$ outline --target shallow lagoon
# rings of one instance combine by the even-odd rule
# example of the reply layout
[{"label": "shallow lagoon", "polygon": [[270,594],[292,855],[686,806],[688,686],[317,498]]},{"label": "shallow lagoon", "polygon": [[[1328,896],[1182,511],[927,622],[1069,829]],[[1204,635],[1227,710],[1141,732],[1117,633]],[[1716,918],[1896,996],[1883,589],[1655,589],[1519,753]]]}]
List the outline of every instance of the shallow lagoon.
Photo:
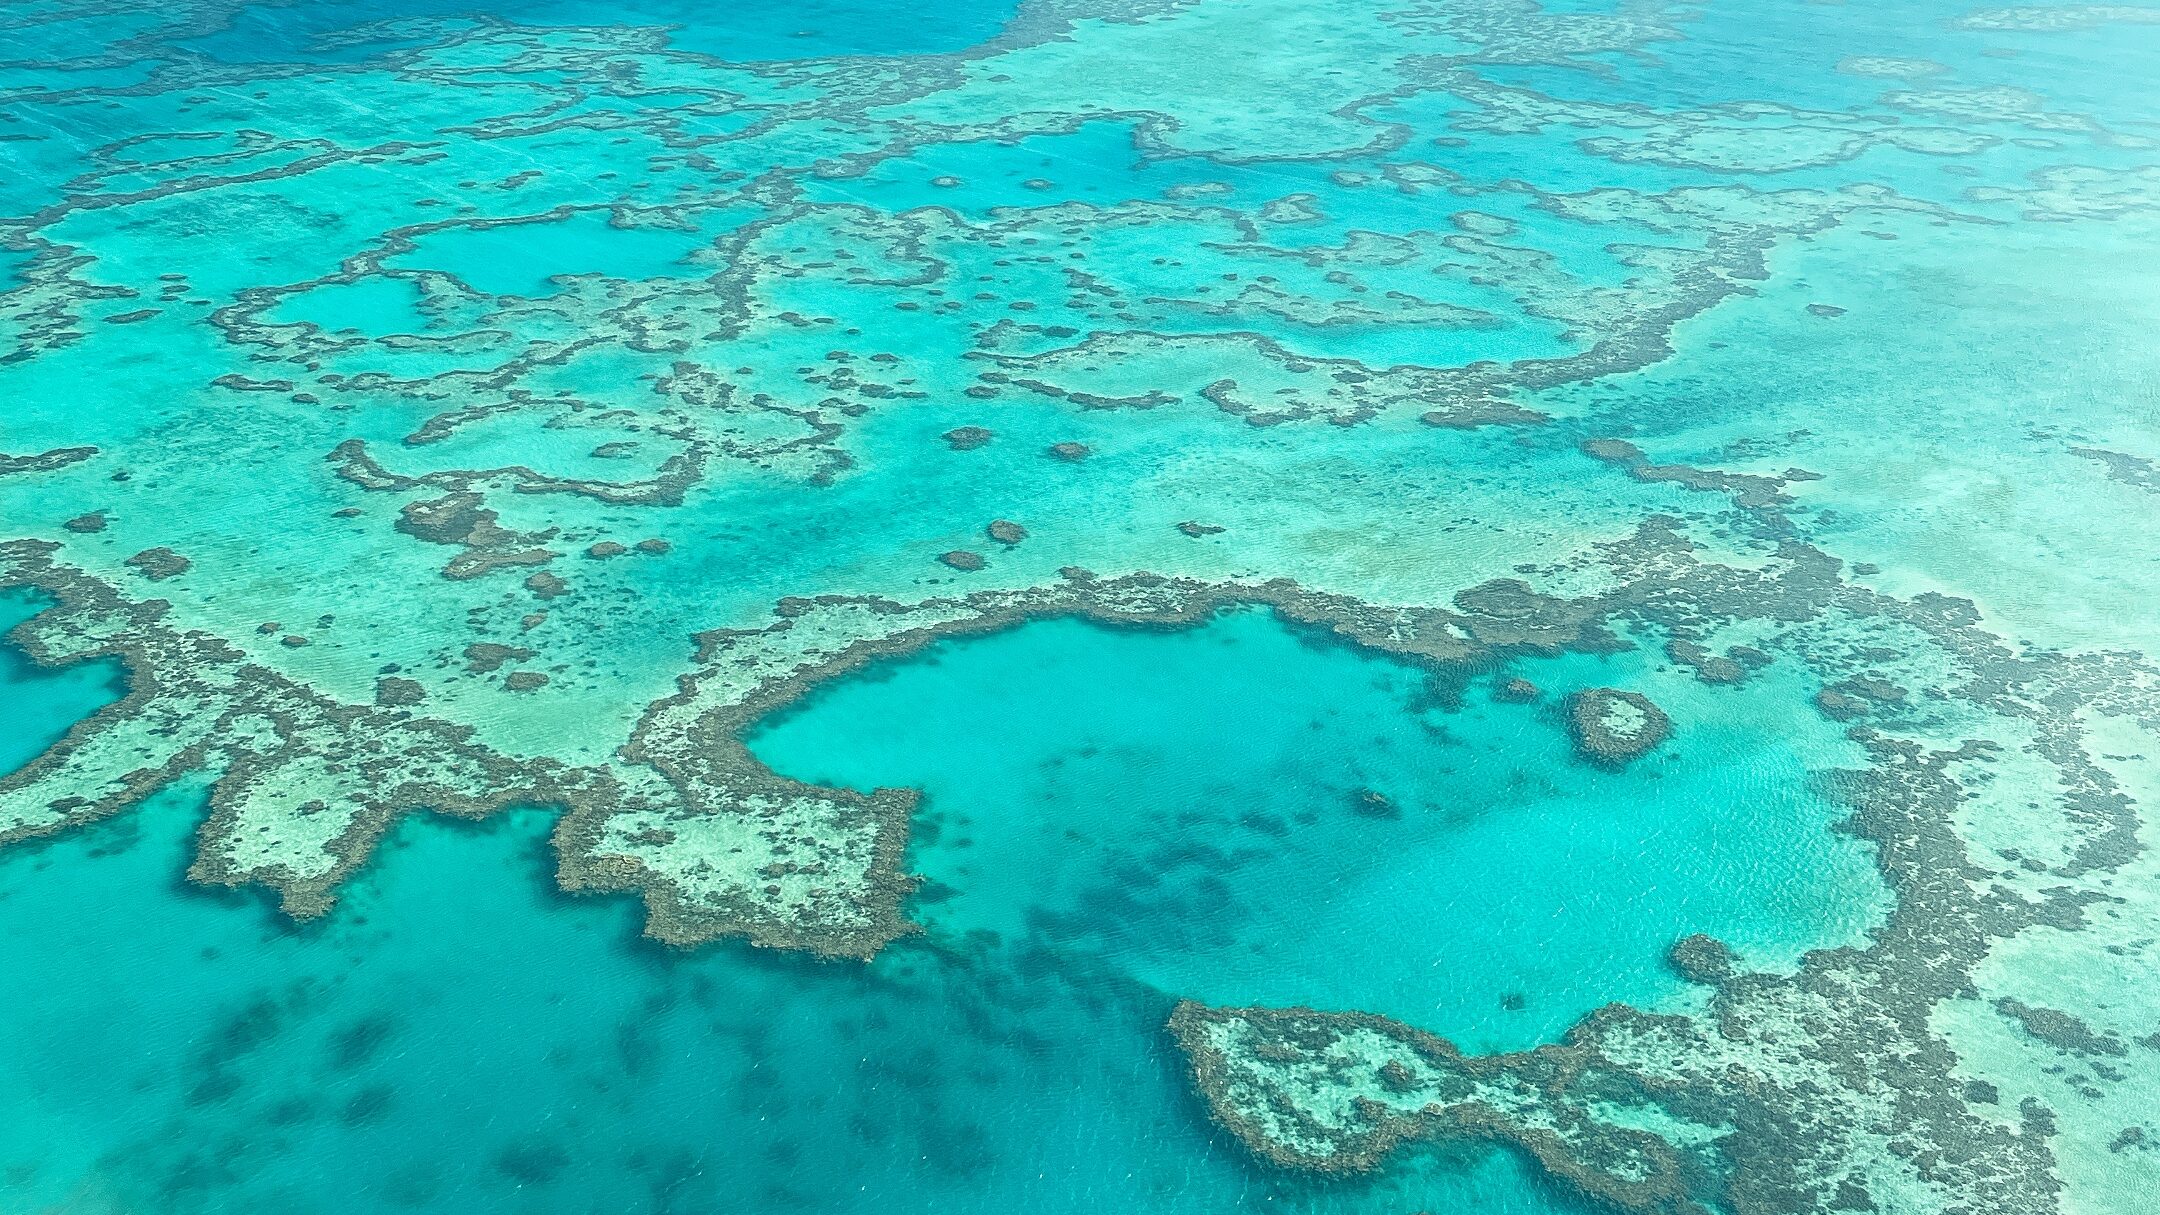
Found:
[{"label": "shallow lagoon", "polygon": [[[1535,705],[1496,702],[1491,674],[1449,688],[1422,670],[1293,630],[1264,610],[1240,610],[1190,630],[1160,633],[1058,619],[957,643],[826,691],[750,739],[760,757],[788,776],[867,789],[898,784],[926,790],[909,863],[928,883],[915,908],[935,938],[1043,941],[1168,994],[1216,1003],[1378,1011],[1486,1052],[1549,1042],[1587,1011],[1615,999],[1650,1007],[1685,997],[1662,958],[1674,940],[1701,931],[1733,944],[1749,966],[1786,967],[1806,948],[1856,942],[1880,906],[1869,850],[1832,830],[1844,811],[1818,791],[1824,773],[1857,760],[1856,750],[1809,706],[1813,688],[1790,666],[1760,673],[1743,688],[1713,688],[1631,656],[1526,660],[1509,669],[1545,690]],[[1674,740],[1618,774],[1575,758],[1557,704],[1570,692],[1605,684],[1648,691],[1674,720]],[[1380,793],[1387,807],[1360,804],[1362,792]]]},{"label": "shallow lagoon", "polygon": [[[34,758],[64,734],[71,725],[124,694],[123,673],[110,664],[88,663],[57,669],[36,666],[19,648],[0,640],[0,773],[12,772]],[[0,592],[0,637],[51,604],[49,599],[13,592]]]}]

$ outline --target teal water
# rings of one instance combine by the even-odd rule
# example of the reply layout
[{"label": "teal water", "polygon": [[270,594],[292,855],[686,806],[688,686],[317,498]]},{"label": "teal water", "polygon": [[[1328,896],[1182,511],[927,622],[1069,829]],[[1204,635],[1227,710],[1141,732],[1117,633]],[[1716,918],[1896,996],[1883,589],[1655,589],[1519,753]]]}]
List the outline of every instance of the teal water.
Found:
[{"label": "teal water", "polygon": [[725,216],[725,212],[688,231],[658,226],[633,226],[614,222],[606,212],[581,212],[563,219],[477,228],[450,228],[418,238],[414,251],[385,260],[387,266],[443,272],[476,291],[495,295],[545,296],[557,290],[556,276],[601,275],[616,279],[639,280],[672,276],[701,277],[723,267],[715,263],[697,265],[686,261],[695,252],[709,247]]},{"label": "teal water", "polygon": [[[71,725],[125,694],[124,671],[116,664],[102,662],[84,663],[56,669],[35,665],[18,647],[0,641],[0,772],[11,772],[23,766],[60,738]],[[50,605],[49,600],[19,592],[0,592],[0,637]]]},{"label": "teal water", "polygon": [[[1380,1012],[1486,1052],[1549,1042],[1589,1010],[1614,1000],[1652,1007],[1684,998],[1663,957],[1673,940],[1702,931],[1729,942],[1751,966],[1787,967],[1804,949],[1858,941],[1880,900],[1869,850],[1831,830],[1844,811],[1817,791],[1822,774],[1857,761],[1857,751],[1806,705],[1814,689],[1789,666],[1766,671],[1744,688],[1709,688],[1633,656],[1526,661],[1508,670],[1545,689],[1541,704],[1497,703],[1487,675],[1443,696],[1426,672],[1295,632],[1264,610],[1239,610],[1185,632],[1134,631],[1060,619],[959,643],[828,691],[752,736],[753,750],[781,773],[865,790],[896,784],[925,790],[910,866],[929,882],[915,909],[937,939],[1034,942],[1088,959],[1160,991],[1220,1005],[1295,1005]],[[1674,741],[1617,775],[1575,760],[1556,706],[1562,696],[1594,685],[1646,690],[1674,720]],[[1360,810],[1364,790],[1389,799],[1392,817]]]},{"label": "teal water", "polygon": [[421,818],[406,825],[329,921],[298,930],[252,899],[214,896],[179,883],[200,801],[182,790],[82,836],[0,858],[0,999],[10,1031],[0,1043],[0,1159],[14,1209],[72,1211],[476,1212],[745,1210],[916,1211],[1217,1211],[1246,1204],[1315,1214],[1438,1208],[1557,1215],[1573,1210],[1508,1158],[1487,1153],[1412,1156],[1377,1179],[1321,1185],[1263,1169],[1209,1127],[1160,1028],[1168,1001],[1126,980],[1029,947],[901,946],[869,968],[818,964],[726,947],[685,960],[635,942],[636,911],[621,901],[569,901],[551,888],[543,813],[516,813],[480,829]]},{"label": "teal water", "polygon": [[481,18],[535,27],[624,27],[664,32],[670,47],[730,60],[786,60],[838,55],[917,54],[959,50],[993,36],[1015,9],[1010,0],[969,0],[918,13],[906,21],[886,21],[887,7],[876,0],[746,0],[728,5],[725,24],[714,23],[711,7],[688,0],[624,0],[612,3],[572,0],[496,5],[480,0],[396,0],[391,4],[354,0],[293,4],[272,1],[239,5],[221,28],[180,44],[226,63],[350,62],[422,44],[429,38],[405,35],[394,25],[375,25],[409,19]]}]

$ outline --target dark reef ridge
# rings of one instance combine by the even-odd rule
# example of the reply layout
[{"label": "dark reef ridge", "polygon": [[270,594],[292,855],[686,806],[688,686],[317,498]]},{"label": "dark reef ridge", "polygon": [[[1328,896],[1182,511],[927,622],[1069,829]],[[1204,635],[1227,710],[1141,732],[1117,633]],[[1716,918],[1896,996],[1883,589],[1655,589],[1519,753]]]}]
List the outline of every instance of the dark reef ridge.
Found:
[{"label": "dark reef ridge", "polygon": [[1640,693],[1606,688],[1593,688],[1572,695],[1566,707],[1570,735],[1579,756],[1599,765],[1617,769],[1656,749],[1671,735],[1670,720],[1660,708]]}]

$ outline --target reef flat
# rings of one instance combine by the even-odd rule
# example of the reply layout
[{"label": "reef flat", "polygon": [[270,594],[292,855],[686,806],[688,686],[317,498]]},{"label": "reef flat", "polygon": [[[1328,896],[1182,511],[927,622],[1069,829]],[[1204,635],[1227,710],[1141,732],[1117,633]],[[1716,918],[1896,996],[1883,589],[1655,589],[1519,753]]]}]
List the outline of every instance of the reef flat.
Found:
[{"label": "reef flat", "polygon": [[[1215,1210],[2128,1213],[2160,1189],[2160,931],[2149,811],[2160,796],[2160,428],[2160,8],[1786,0],[968,0],[930,12],[871,2],[54,0],[0,6],[0,611],[0,930],[15,991],[1,1026],[0,1193],[21,1210]],[[145,1042],[150,1072],[105,1062],[72,1025]],[[516,1043],[467,1040],[493,989]],[[471,1159],[439,1137],[445,1119],[488,1128]],[[490,1079],[451,1101],[462,1050]]]}]

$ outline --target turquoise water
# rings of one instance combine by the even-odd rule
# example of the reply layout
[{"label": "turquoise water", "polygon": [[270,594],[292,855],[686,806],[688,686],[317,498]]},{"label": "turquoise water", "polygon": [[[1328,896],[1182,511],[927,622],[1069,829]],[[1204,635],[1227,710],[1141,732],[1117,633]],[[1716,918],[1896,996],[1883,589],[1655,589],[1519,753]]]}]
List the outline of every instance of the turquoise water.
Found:
[{"label": "turquoise water", "polygon": [[0,1161],[17,1209],[319,1212],[612,1210],[1061,1211],[1214,1211],[1245,1204],[1319,1213],[1435,1207],[1540,1215],[1572,1210],[1507,1158],[1482,1152],[1410,1159],[1377,1180],[1318,1185],[1258,1167],[1209,1127],[1160,1028],[1167,1000],[1128,981],[1030,948],[898,947],[870,968],[799,962],[729,946],[684,960],[635,941],[635,910],[618,901],[568,901],[548,881],[545,815],[520,812],[481,829],[420,818],[403,827],[330,921],[297,930],[252,899],[216,897],[179,884],[200,803],[182,791],[78,837],[0,859],[0,1000],[11,1012],[0,1060]]},{"label": "turquoise water", "polygon": [[[937,938],[1035,942],[1086,958],[1158,990],[1219,1005],[1296,1005],[1380,1012],[1487,1052],[1551,1041],[1589,1010],[1614,1000],[1657,1007],[1685,991],[1662,961],[1671,942],[1697,931],[1728,941],[1756,966],[1789,966],[1803,950],[1859,940],[1880,897],[1868,850],[1830,830],[1844,811],[1816,793],[1820,775],[1858,760],[1857,751],[1808,708],[1805,675],[1772,670],[1741,690],[1691,686],[1693,677],[1631,659],[1530,660],[1509,669],[1546,690],[1542,704],[1497,703],[1486,675],[1442,701],[1426,672],[1295,633],[1264,610],[1245,610],[1184,633],[1125,631],[1064,619],[961,643],[833,690],[751,736],[752,749],[780,772],[820,783],[925,790],[910,866],[928,880],[916,912]],[[1556,704],[1568,693],[1604,685],[1646,689],[1675,720],[1675,743],[1617,775],[1574,759]],[[1387,797],[1392,814],[1360,812],[1362,791]]]},{"label": "turquoise water", "polygon": [[[0,7],[0,581],[0,620],[89,659],[53,669],[0,645],[0,1214],[944,1211],[1589,1215],[1565,1181],[1679,1179],[1635,1210],[2136,1215],[2159,1189],[2160,856],[2160,562],[2151,541],[2160,447],[2160,8],[1970,2],[1363,0],[744,0],[25,1]],[[1342,1175],[1300,1165],[1363,1143],[1401,1082],[1378,1063],[1416,1030],[1458,1042],[1480,1087]],[[1640,692],[1670,718],[1671,737],[1621,768],[1585,763],[1571,741],[1568,696],[1598,686]],[[1268,582],[1299,618],[1370,623],[1364,648],[1250,605],[1169,630],[1083,619],[1249,599]],[[824,942],[893,915],[913,930],[865,960],[744,944]],[[1730,947],[1739,982],[1684,981],[1668,951],[1698,932]],[[904,846],[837,789],[920,791]],[[1212,1043],[1172,1038],[1171,1009],[1190,999],[1231,1027]],[[277,910],[295,892],[335,902],[305,922]],[[1304,1054],[1368,1033],[1332,1071]]]},{"label": "turquoise water", "polygon": [[[296,928],[255,900],[180,885],[201,792],[181,787],[122,820],[0,859],[0,1006],[13,1010],[0,1070],[9,1095],[0,1164],[30,1203],[188,1212],[271,1205],[285,1211],[672,1210],[713,1204],[830,1210],[1217,1210],[1244,1202],[1319,1213],[1431,1208],[1523,1213],[1574,1210],[1503,1154],[1412,1155],[1373,1179],[1317,1184],[1259,1167],[1222,1139],[1187,1095],[1161,1023],[1176,996],[1381,1009],[1488,1050],[1531,1044],[1604,1000],[1673,1001],[1662,948],[1685,931],[1715,931],[1762,965],[1865,931],[1873,877],[1856,845],[1833,836],[1799,755],[1762,751],[1762,722],[1723,721],[1736,692],[1687,694],[1678,677],[1586,659],[1520,663],[1554,697],[1584,680],[1647,679],[1689,739],[1620,777],[1575,762],[1548,707],[1491,704],[1485,677],[1443,707],[1425,673],[1292,631],[1264,610],[1244,609],[1181,632],[1129,631],[1062,619],[942,647],[821,695],[752,736],[760,755],[791,774],[926,788],[911,865],[929,879],[915,909],[929,931],[866,968],[792,960],[728,945],[685,958],[636,941],[633,906],[561,896],[547,879],[547,813],[523,810],[480,828],[420,816],[402,826],[329,920]],[[47,721],[89,711],[115,691],[13,664],[4,700]],[[1372,818],[1352,808],[1363,788],[1388,795],[1401,817]],[[1813,763],[1847,758],[1832,740],[1816,739]]]},{"label": "turquoise water", "polygon": [[[18,647],[0,642],[0,730],[0,771],[13,771],[35,758],[64,734],[71,725],[125,694],[124,673],[115,663],[88,663],[57,669],[36,666]],[[0,592],[0,636],[51,604],[21,592]]]},{"label": "turquoise water", "polygon": [[491,5],[473,0],[397,0],[389,5],[365,0],[330,0],[316,3],[251,3],[239,5],[219,30],[183,41],[180,45],[222,61],[243,64],[294,61],[344,63],[425,44],[427,37],[402,36],[395,26],[368,30],[380,21],[477,17],[535,27],[627,27],[666,31],[668,46],[730,60],[785,60],[840,55],[895,55],[958,50],[993,36],[1015,8],[1008,0],[965,0],[891,22],[886,7],[873,0],[752,0],[728,4],[725,23],[715,23],[711,7],[688,0],[640,0],[603,4],[582,0],[551,0],[535,4]]},{"label": "turquoise water", "polygon": [[557,291],[556,276],[597,275],[634,280],[673,276],[704,276],[722,267],[711,263],[701,266],[685,262],[692,253],[709,247],[721,224],[710,220],[703,228],[686,231],[620,225],[605,213],[582,212],[566,218],[529,224],[448,229],[419,238],[413,251],[386,260],[386,266],[442,272],[480,293],[541,297]]}]

